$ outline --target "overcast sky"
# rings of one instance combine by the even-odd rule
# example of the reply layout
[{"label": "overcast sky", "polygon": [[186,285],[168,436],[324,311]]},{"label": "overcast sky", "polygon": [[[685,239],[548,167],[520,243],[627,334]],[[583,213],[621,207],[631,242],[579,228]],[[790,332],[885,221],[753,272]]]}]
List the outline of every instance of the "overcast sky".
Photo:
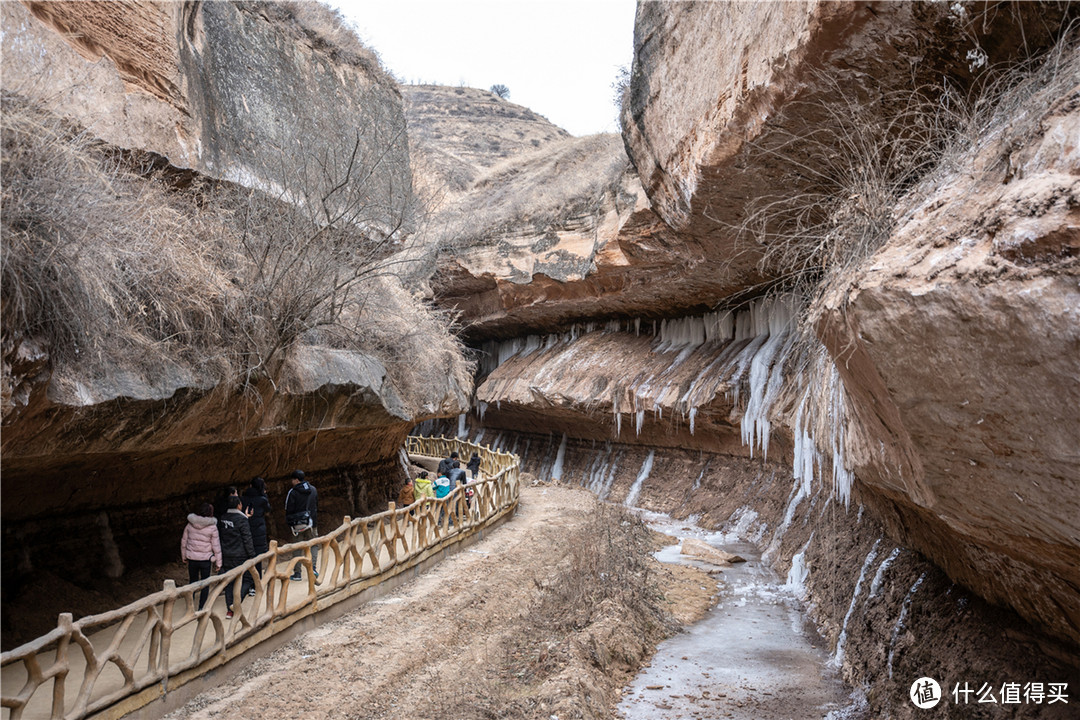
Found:
[{"label": "overcast sky", "polygon": [[618,131],[612,86],[620,66],[631,64],[636,0],[329,0],[353,21],[362,39],[378,53],[385,67],[406,83],[418,82],[486,88],[498,83],[508,86],[511,101],[528,107],[575,135]]}]

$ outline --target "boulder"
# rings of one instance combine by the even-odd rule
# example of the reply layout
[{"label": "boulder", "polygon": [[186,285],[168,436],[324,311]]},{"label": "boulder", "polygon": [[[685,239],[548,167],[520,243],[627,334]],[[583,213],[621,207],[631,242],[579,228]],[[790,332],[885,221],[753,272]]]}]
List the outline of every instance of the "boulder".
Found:
[{"label": "boulder", "polygon": [[679,553],[716,566],[729,566],[736,563],[746,562],[745,558],[716,548],[702,541],[694,538],[686,538],[682,542]]}]

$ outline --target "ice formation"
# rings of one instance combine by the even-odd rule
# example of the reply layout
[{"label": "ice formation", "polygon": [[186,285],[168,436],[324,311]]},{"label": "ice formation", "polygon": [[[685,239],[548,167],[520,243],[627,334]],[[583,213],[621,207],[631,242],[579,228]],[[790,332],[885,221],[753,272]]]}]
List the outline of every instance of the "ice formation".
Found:
[{"label": "ice formation", "polygon": [[805,560],[805,554],[813,537],[792,557],[792,564],[788,574],[784,588],[800,598],[806,597],[806,580],[809,575],[809,567]]},{"label": "ice formation", "polygon": [[550,476],[553,481],[559,481],[562,477],[563,468],[567,445],[567,436],[564,432],[561,442],[559,446],[554,464],[552,468]]},{"label": "ice formation", "polygon": [[865,560],[855,586],[850,604],[843,621],[840,635],[837,642],[836,651],[831,663],[836,667],[842,667],[843,663],[847,626],[856,606],[869,567],[876,558],[881,539],[879,537],[869,552]]},{"label": "ice formation", "polygon": [[624,501],[624,505],[629,506],[633,506],[639,495],[644,482],[650,475],[654,460],[655,450],[651,450],[643,463],[639,472]]},{"label": "ice formation", "polygon": [[900,633],[904,628],[904,623],[914,595],[925,579],[926,574],[924,572],[915,582],[905,598],[903,602],[899,616],[891,634],[889,650],[887,662],[887,670],[888,676],[891,680],[893,676],[893,664],[895,649],[895,645]]},{"label": "ice formation", "polygon": [[880,591],[881,586],[884,578],[884,575],[888,568],[901,552],[901,548],[894,548],[892,552],[881,563],[874,577],[870,587],[869,594],[870,598],[876,597]]}]

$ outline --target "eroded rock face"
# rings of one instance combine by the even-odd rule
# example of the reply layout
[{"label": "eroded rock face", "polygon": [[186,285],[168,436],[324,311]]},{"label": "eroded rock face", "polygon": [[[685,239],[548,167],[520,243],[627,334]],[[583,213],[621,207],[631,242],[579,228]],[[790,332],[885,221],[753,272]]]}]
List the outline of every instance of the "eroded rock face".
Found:
[{"label": "eroded rock face", "polygon": [[856,454],[858,477],[897,504],[891,522],[910,528],[911,542],[966,585],[1071,639],[1080,641],[1080,457],[1080,282],[1080,88],[1076,84],[1077,56],[1061,61],[1066,81],[1024,101],[1028,110],[987,137],[957,172],[943,179],[909,214],[891,239],[831,302],[822,330],[872,444],[883,441],[890,454],[866,447]]},{"label": "eroded rock face", "polygon": [[130,3],[28,2],[25,6],[9,2],[3,7],[5,71],[5,90],[47,101],[47,106],[113,146],[163,155],[171,166],[253,187],[287,187],[295,170],[282,155],[295,152],[314,139],[340,136],[349,147],[351,128],[363,127],[363,142],[388,154],[385,168],[408,177],[408,153],[400,93],[371,55],[334,45],[326,36],[334,18],[308,19],[276,3]]},{"label": "eroded rock face", "polygon": [[[925,553],[954,580],[1071,644],[1080,643],[1080,508],[1077,504],[1080,352],[1077,277],[1079,230],[1076,60],[1070,55],[1053,58],[1060,79],[1045,93],[1009,106],[1016,123],[992,128],[975,148],[962,148],[898,213],[899,225],[883,249],[861,265],[827,307],[817,328],[842,381],[847,420],[834,419],[858,495],[895,541]],[[680,280],[649,289],[652,308],[670,318],[696,303],[734,302],[733,293],[771,278],[756,275],[760,249],[733,242],[750,201],[763,195],[806,191],[807,178],[790,183],[781,166],[799,161],[799,148],[781,146],[814,126],[821,108],[843,85],[871,98],[931,81],[967,86],[972,76],[965,50],[983,52],[990,61],[1015,59],[1027,31],[1028,51],[1046,45],[1061,30],[1063,7],[1020,4],[982,18],[975,7],[920,4],[795,4],[641,3],[637,16],[637,58],[624,140],[654,212],[666,225],[654,275],[629,269],[623,278],[654,278],[677,270]],[[624,332],[602,332],[601,323],[572,342],[518,338],[519,347],[494,369],[478,390],[491,429],[565,433],[571,439],[702,449],[739,454],[735,429],[745,406],[714,371],[721,348],[699,345],[678,368],[649,341]],[[798,441],[796,407],[788,388],[774,396],[771,414],[781,460]],[[565,322],[580,316],[603,322],[603,303],[585,298],[583,314],[559,314],[558,304],[538,299],[528,311],[541,328],[545,311]],[[713,400],[703,402],[693,436],[683,395],[703,376],[715,380]],[[619,397],[638,400],[647,413],[639,436],[616,424]],[[701,72],[702,60],[715,63],[716,72]],[[492,325],[481,338],[500,336]],[[777,152],[794,153],[779,164]]]},{"label": "eroded rock face", "polygon": [[[967,87],[972,79],[965,52],[983,53],[990,63],[1013,59],[1019,50],[1046,47],[1061,27],[1064,8],[1016,4],[1006,13],[925,3],[783,3],[641,2],[638,7],[635,34],[635,60],[629,96],[622,117],[627,151],[656,214],[679,233],[679,255],[689,261],[685,270],[697,280],[676,289],[671,305],[688,308],[690,300],[715,302],[739,290],[784,276],[791,268],[757,269],[765,247],[743,228],[750,212],[762,198],[778,201],[819,191],[821,168],[805,164],[817,142],[813,137],[827,123],[830,103],[856,97],[887,116],[895,99],[918,88]],[[686,285],[698,289],[699,295],[685,295]]]}]

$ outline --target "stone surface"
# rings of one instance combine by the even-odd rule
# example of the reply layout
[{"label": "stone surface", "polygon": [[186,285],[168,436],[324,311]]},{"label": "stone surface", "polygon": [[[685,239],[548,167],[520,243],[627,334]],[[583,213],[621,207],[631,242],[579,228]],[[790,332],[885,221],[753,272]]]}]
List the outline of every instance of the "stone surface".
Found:
[{"label": "stone surface", "polygon": [[681,554],[718,566],[729,566],[735,563],[746,562],[744,557],[713,547],[704,541],[696,538],[687,538],[682,541],[680,548]]},{"label": "stone surface", "polygon": [[[340,136],[345,144],[352,143],[352,128],[361,127],[367,148],[389,153],[386,172],[409,174],[402,102],[396,86],[369,53],[333,43],[333,18],[276,3],[155,3],[32,2],[3,4],[5,90],[37,99],[113,146],[163,155],[171,166],[250,186],[275,188],[294,179],[279,150],[293,151],[314,140]],[[328,112],[326,99],[335,98]]]},{"label": "stone surface", "polygon": [[[273,381],[218,383],[197,357],[170,357],[152,363],[136,356],[94,367],[76,362],[55,366],[46,348],[22,328],[4,326],[2,355],[4,588],[15,590],[33,568],[48,568],[89,581],[109,568],[172,561],[185,514],[229,484],[243,486],[255,475],[264,475],[279,500],[286,475],[299,465],[325,487],[323,505],[327,518],[373,509],[396,492],[401,444],[416,421],[462,412],[472,391],[465,360],[454,347],[441,370],[415,382],[387,352],[297,343]],[[326,142],[330,152],[357,126],[364,132],[357,153],[385,153],[378,172],[401,193],[411,188],[403,106],[395,84],[356,39],[340,38],[331,11],[313,3],[31,3],[2,3],[4,90],[44,105],[114,150],[132,151],[127,157],[149,157],[176,176],[231,180],[249,187],[274,191],[296,180],[282,157],[302,157],[310,141]],[[392,310],[403,288],[386,285],[379,297]],[[121,564],[111,563],[100,550],[106,534]]]},{"label": "stone surface", "polygon": [[696,312],[695,306],[712,305],[731,294],[784,276],[791,268],[758,269],[764,245],[740,230],[755,202],[778,202],[819,190],[821,168],[800,165],[818,143],[812,136],[826,124],[828,103],[856,96],[883,108],[917,88],[966,87],[972,82],[965,51],[981,49],[991,63],[1014,59],[1022,47],[1033,51],[1051,41],[1068,9],[1052,6],[1016,4],[1006,14],[961,4],[962,16],[945,3],[781,3],[641,2],[635,25],[635,60],[622,119],[626,149],[657,216],[678,232],[678,246],[671,256],[687,277],[669,288],[668,315]]},{"label": "stone surface", "polygon": [[1024,100],[1028,112],[1011,117],[968,155],[955,172],[938,181],[909,213],[891,239],[830,303],[821,329],[851,396],[864,437],[853,455],[857,477],[898,505],[890,514],[895,527],[907,527],[908,540],[967,586],[1072,640],[1080,640],[1080,384],[1080,210],[1080,87],[1075,84],[1080,55],[1063,61],[1064,84]]}]

